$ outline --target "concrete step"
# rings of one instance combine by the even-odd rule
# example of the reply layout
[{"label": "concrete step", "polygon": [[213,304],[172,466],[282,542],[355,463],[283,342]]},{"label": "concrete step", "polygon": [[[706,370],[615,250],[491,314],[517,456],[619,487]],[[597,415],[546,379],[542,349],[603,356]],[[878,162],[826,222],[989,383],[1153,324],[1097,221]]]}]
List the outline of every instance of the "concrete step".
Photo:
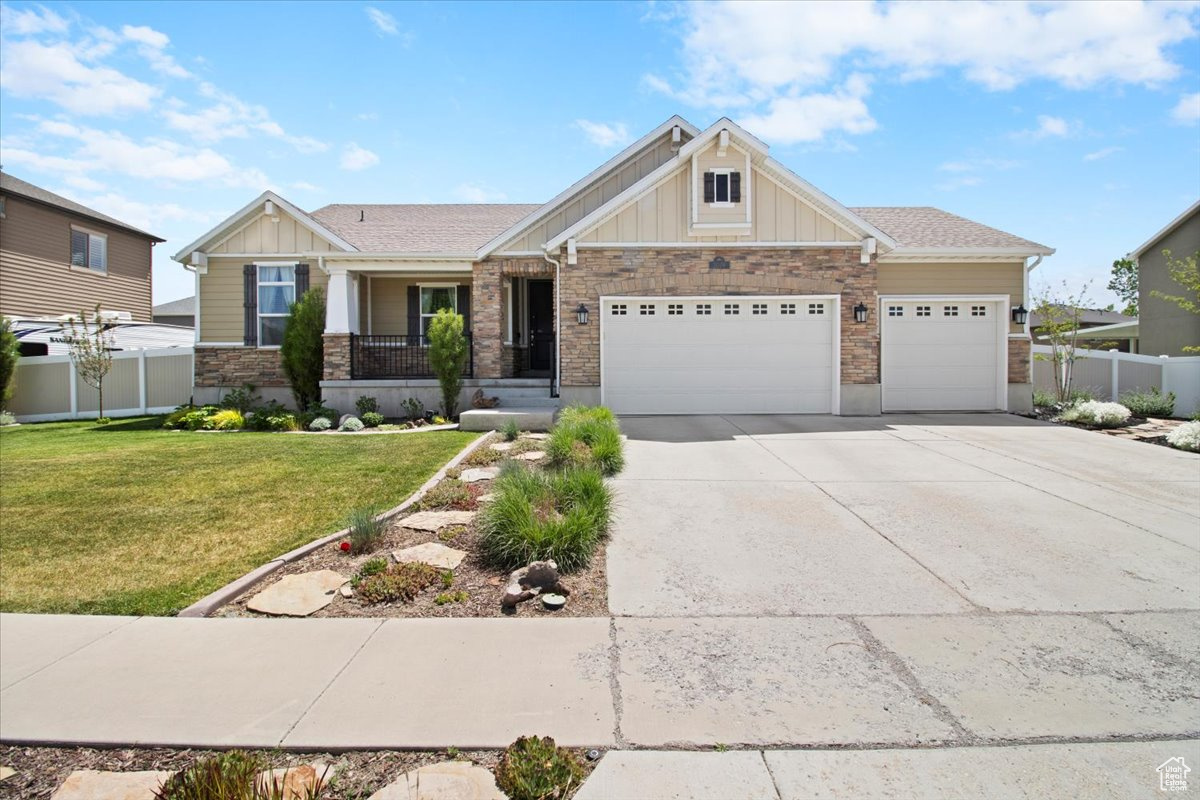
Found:
[{"label": "concrete step", "polygon": [[511,421],[515,421],[522,431],[548,431],[553,425],[558,406],[525,406],[500,407],[491,409],[474,409],[462,412],[459,418],[460,429],[468,431],[486,431],[497,430]]}]

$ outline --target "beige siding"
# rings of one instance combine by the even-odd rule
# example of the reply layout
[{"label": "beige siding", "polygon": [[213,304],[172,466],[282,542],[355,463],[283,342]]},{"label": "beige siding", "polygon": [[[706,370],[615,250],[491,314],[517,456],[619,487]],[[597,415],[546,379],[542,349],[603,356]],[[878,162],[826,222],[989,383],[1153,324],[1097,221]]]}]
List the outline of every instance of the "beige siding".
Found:
[{"label": "beige siding", "polygon": [[14,378],[14,393],[6,409],[16,416],[70,413],[70,366],[69,362],[40,363],[27,359],[19,359]]},{"label": "beige siding", "polygon": [[[696,222],[700,224],[745,224],[749,195],[749,178],[748,161],[745,153],[732,145],[727,148],[724,157],[718,156],[717,141],[713,143],[695,156],[695,197],[697,201]],[[714,206],[703,202],[703,175],[712,169],[727,169],[742,173],[742,201],[731,206]]]},{"label": "beige siding", "polygon": [[[649,146],[640,154],[602,175],[567,200],[558,212],[503,246],[501,252],[531,251],[541,249],[546,241],[575,223],[656,169],[674,156],[669,132]],[[684,143],[689,138],[685,132]]]},{"label": "beige siding", "polygon": [[[432,275],[420,276],[388,277],[380,276],[371,278],[370,296],[370,332],[379,335],[403,335],[408,333],[407,292],[409,286],[423,284],[441,284],[470,285],[470,280],[458,276]],[[363,332],[368,331],[368,318],[365,312],[367,307],[364,303],[361,324]]]},{"label": "beige siding", "polygon": [[[244,315],[243,280],[243,267],[247,260],[210,257],[207,273],[200,277],[200,317],[198,321],[200,341],[206,343],[229,342],[242,342],[244,337],[243,324]],[[310,260],[310,287],[326,287],[329,278]]]},{"label": "beige siding", "polygon": [[279,222],[274,222],[267,216],[261,215],[207,251],[210,255],[231,254],[291,254],[313,252],[330,252],[336,249],[324,239],[316,235],[285,213],[279,213]]},{"label": "beige siding", "polygon": [[[6,194],[5,218],[0,219],[0,314],[11,316],[55,316],[92,309],[97,303],[107,310],[131,312],[134,320],[149,322],[151,318],[151,244],[148,239],[112,226]],[[72,224],[107,236],[107,273],[70,267],[70,231]]]},{"label": "beige siding", "polygon": [[[878,292],[882,294],[969,295],[1009,295],[1011,306],[1023,303],[1023,262],[1009,263],[880,264],[878,268]],[[1022,330],[1020,326],[1010,325],[1011,332],[1018,333]]]}]

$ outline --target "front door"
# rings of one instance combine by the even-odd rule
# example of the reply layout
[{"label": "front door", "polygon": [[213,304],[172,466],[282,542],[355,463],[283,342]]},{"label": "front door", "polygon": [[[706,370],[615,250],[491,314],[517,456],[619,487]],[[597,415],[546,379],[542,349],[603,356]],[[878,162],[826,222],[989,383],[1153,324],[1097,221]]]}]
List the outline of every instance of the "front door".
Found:
[{"label": "front door", "polygon": [[534,371],[548,371],[552,369],[554,348],[553,289],[553,280],[530,280],[528,284],[529,340],[529,370]]}]

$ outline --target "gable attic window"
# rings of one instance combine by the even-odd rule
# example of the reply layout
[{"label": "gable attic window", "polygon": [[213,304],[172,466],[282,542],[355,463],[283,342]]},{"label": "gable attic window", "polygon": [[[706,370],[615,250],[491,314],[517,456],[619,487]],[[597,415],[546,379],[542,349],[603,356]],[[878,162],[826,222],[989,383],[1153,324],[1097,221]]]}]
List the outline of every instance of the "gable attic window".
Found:
[{"label": "gable attic window", "polygon": [[741,173],[735,170],[723,169],[707,170],[704,174],[704,202],[708,204],[721,205],[729,205],[741,202]]},{"label": "gable attic window", "polygon": [[107,236],[72,226],[70,230],[71,259],[70,263],[73,268],[86,269],[103,273],[107,271]]}]

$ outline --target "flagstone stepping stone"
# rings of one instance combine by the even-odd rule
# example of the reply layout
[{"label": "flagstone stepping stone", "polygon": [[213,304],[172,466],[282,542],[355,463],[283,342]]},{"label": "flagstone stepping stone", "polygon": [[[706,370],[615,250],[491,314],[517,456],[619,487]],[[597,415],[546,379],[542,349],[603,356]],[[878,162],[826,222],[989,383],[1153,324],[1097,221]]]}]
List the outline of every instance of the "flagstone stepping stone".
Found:
[{"label": "flagstone stepping stone", "polygon": [[500,791],[491,772],[486,769],[465,761],[453,761],[429,765],[404,774],[397,780],[372,794],[368,800],[506,800],[506,796]]},{"label": "flagstone stepping stone", "polygon": [[424,511],[415,513],[401,520],[400,525],[405,528],[431,532],[435,532],[445,527],[453,525],[465,525],[470,523],[475,516],[475,512],[469,511],[455,511]]},{"label": "flagstone stepping stone", "polygon": [[481,495],[477,499],[477,503],[490,503],[495,499],[495,495],[492,493],[486,493]]},{"label": "flagstone stepping stone", "polygon": [[471,483],[493,479],[499,475],[500,469],[499,467],[469,468],[460,474],[459,480],[464,483]]},{"label": "flagstone stepping stone", "polygon": [[80,770],[72,772],[53,794],[50,800],[153,800],[157,791],[173,773],[168,771],[113,772],[92,770]]},{"label": "flagstone stepping stone", "polygon": [[408,563],[412,562],[423,563],[441,569],[454,569],[460,564],[467,554],[466,552],[437,543],[429,542],[393,552],[393,557],[397,563]]},{"label": "flagstone stepping stone", "polygon": [[335,767],[319,762],[263,771],[258,774],[259,789],[265,793],[272,787],[285,800],[303,800],[314,795],[334,777]]},{"label": "flagstone stepping stone", "polygon": [[545,433],[529,433],[523,437],[533,440],[542,441],[550,439],[549,434]]},{"label": "flagstone stepping stone", "polygon": [[247,604],[248,610],[275,616],[307,616],[323,608],[331,603],[337,590],[346,582],[346,578],[331,569],[287,576],[255,595]]},{"label": "flagstone stepping stone", "polygon": [[506,452],[512,449],[515,443],[513,442],[501,442],[490,445],[492,450],[500,452]]},{"label": "flagstone stepping stone", "polygon": [[14,776],[16,774],[16,770],[10,767],[6,766],[0,765],[0,782],[2,782],[10,777]]},{"label": "flagstone stepping stone", "polygon": [[545,457],[546,453],[542,451],[529,451],[515,456],[515,458],[527,461],[537,461],[542,459]]}]

